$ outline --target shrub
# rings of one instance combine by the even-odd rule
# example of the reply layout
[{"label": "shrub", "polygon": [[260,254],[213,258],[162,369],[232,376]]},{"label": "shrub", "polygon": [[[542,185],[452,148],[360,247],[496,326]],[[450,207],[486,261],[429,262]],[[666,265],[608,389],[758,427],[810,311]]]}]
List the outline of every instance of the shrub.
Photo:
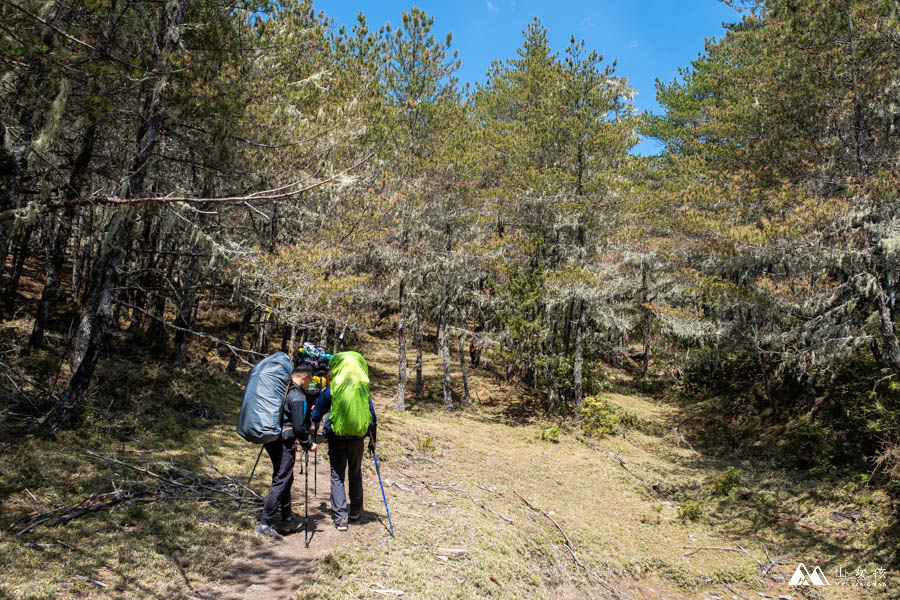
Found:
[{"label": "shrub", "polygon": [[540,439],[546,441],[550,441],[556,443],[559,441],[560,430],[557,424],[549,427],[541,429]]},{"label": "shrub", "polygon": [[697,521],[702,514],[702,507],[698,502],[692,501],[687,501],[679,505],[679,517],[684,520]]},{"label": "shrub", "polygon": [[717,477],[712,484],[712,492],[718,495],[727,496],[731,491],[733,489],[739,485],[741,480],[741,470],[729,465],[726,471]]},{"label": "shrub", "polygon": [[606,402],[601,399],[594,397],[588,397],[584,399],[579,412],[579,419],[586,434],[590,435],[603,436],[608,435],[617,431],[621,424],[621,420],[615,409]]}]

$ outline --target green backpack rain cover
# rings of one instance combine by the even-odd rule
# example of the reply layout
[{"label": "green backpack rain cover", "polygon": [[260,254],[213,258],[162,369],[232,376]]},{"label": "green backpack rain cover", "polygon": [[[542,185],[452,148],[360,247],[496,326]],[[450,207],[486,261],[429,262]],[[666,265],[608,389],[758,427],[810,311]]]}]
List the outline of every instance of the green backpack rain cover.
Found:
[{"label": "green backpack rain cover", "polygon": [[366,436],[371,420],[369,405],[369,380],[367,363],[361,354],[353,351],[336,353],[329,361],[331,376],[331,389],[332,401],[329,418],[332,431],[338,436]]}]

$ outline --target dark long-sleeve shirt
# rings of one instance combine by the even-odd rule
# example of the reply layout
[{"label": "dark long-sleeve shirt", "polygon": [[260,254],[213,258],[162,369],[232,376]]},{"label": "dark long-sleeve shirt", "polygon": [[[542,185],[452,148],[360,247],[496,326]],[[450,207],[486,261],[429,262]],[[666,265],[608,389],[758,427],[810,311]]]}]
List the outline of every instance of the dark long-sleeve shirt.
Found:
[{"label": "dark long-sleeve shirt", "polygon": [[[330,411],[332,400],[330,386],[323,389],[320,393],[311,414],[311,421],[315,423],[317,430],[319,423],[326,413]],[[371,421],[366,436],[371,436],[373,443],[376,438],[377,427],[376,416],[371,398],[370,396],[369,401],[369,406],[371,417]],[[326,437],[332,434],[330,427],[330,420],[326,419],[323,433]],[[351,436],[335,436],[338,437],[353,437]]]},{"label": "dark long-sleeve shirt", "polygon": [[292,385],[286,400],[286,407],[282,429],[284,432],[289,426],[292,430],[294,438],[304,449],[309,450],[312,443],[310,434],[311,424],[309,404],[305,395],[298,387]]}]

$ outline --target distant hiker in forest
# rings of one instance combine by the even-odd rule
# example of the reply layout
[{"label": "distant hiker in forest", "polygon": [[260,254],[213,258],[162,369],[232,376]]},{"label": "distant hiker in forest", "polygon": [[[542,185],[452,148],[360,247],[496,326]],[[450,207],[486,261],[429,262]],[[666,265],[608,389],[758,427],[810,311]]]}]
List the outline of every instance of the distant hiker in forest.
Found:
[{"label": "distant hiker in forest", "polygon": [[[328,413],[324,426],[323,433],[328,442],[328,453],[331,471],[331,486],[330,501],[334,526],[340,531],[348,530],[348,522],[360,519],[363,507],[362,464],[365,437],[369,437],[369,450],[374,452],[376,436],[376,416],[369,392],[368,368],[365,360],[358,352],[343,352],[334,355],[329,363],[331,371],[331,385],[322,390],[312,411],[311,419],[317,432],[321,419]],[[349,479],[349,511],[344,483],[346,472]]]},{"label": "distant hiker in forest", "polygon": [[481,351],[479,346],[477,337],[473,337],[470,342],[469,346],[470,360],[472,367],[476,367],[480,365],[480,361]]},{"label": "distant hiker in forest", "polygon": [[255,533],[277,540],[284,539],[272,525],[276,511],[280,508],[281,518],[281,527],[283,531],[294,531],[302,520],[291,512],[291,489],[294,477],[293,471],[297,443],[307,451],[316,451],[316,445],[310,435],[310,412],[306,396],[302,390],[308,387],[312,379],[313,371],[310,366],[300,365],[293,370],[289,387],[285,400],[281,437],[263,445],[272,462],[273,471],[271,488],[264,504],[261,520],[255,529]]}]

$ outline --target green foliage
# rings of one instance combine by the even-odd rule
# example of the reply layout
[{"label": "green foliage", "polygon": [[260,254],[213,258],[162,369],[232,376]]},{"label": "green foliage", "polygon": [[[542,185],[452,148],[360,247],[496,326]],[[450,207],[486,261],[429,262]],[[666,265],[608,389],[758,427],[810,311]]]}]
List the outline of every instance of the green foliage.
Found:
[{"label": "green foliage", "polygon": [[853,494],[859,490],[867,484],[871,477],[869,473],[855,473],[843,486],[848,493]]},{"label": "green foliage", "polygon": [[686,501],[678,504],[679,517],[683,520],[696,521],[703,515],[703,507],[699,502],[693,501]]},{"label": "green foliage", "polygon": [[560,429],[558,425],[552,425],[548,427],[542,427],[540,430],[540,439],[543,441],[549,441],[555,443],[559,443]]},{"label": "green foliage", "polygon": [[607,375],[606,371],[601,360],[597,359],[586,360],[584,366],[584,391],[587,396],[596,396],[604,392],[610,391],[613,386]]},{"label": "green foliage", "polygon": [[596,397],[588,397],[583,400],[579,415],[579,421],[586,434],[598,436],[602,437],[616,432],[619,428],[621,424],[621,420],[615,408],[601,399]]},{"label": "green foliage", "polygon": [[423,452],[427,452],[436,449],[435,438],[430,435],[426,435],[424,438],[418,439],[416,444],[418,449]]},{"label": "green foliage", "polygon": [[730,465],[726,470],[713,481],[711,488],[714,494],[722,496],[726,496],[730,494],[731,490],[741,484],[741,470]]},{"label": "green foliage", "polygon": [[511,337],[525,348],[532,348],[538,346],[547,334],[543,324],[543,299],[546,292],[544,274],[541,269],[525,269],[514,263],[505,265],[505,277],[495,285],[495,289],[502,301],[499,307],[498,315],[505,329]]}]

